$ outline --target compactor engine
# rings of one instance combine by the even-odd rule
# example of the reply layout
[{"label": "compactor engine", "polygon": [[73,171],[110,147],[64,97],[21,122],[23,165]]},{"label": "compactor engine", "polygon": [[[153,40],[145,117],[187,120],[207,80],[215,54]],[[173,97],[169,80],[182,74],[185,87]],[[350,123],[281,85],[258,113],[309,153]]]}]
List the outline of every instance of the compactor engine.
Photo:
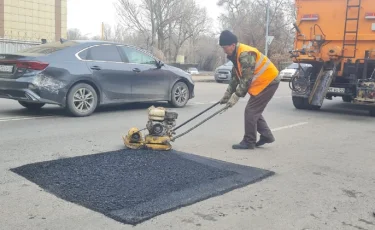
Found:
[{"label": "compactor engine", "polygon": [[149,108],[149,119],[146,125],[150,135],[157,136],[172,136],[173,132],[173,130],[171,130],[175,127],[178,114],[175,112],[171,112],[159,107],[159,108],[158,108],[153,107]]},{"label": "compactor engine", "polygon": [[170,150],[171,146],[170,142],[173,134],[175,134],[173,129],[176,125],[176,119],[178,118],[178,114],[175,112],[168,111],[163,107],[157,107],[151,106],[148,110],[148,120],[146,126],[147,131],[148,129],[148,134],[144,136],[138,128],[134,127],[129,130],[127,135],[123,137],[124,144],[128,147],[134,149],[139,149],[144,148],[158,150]]}]

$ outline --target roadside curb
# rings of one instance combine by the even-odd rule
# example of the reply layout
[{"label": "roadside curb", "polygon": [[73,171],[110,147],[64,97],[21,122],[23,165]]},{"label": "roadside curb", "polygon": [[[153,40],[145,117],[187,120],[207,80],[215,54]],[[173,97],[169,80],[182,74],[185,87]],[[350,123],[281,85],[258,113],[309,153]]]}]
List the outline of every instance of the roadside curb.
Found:
[{"label": "roadside curb", "polygon": [[194,82],[215,82],[215,80],[212,80],[203,79],[199,80],[194,80]]},{"label": "roadside curb", "polygon": [[216,82],[213,76],[193,76],[193,81],[196,82]]}]

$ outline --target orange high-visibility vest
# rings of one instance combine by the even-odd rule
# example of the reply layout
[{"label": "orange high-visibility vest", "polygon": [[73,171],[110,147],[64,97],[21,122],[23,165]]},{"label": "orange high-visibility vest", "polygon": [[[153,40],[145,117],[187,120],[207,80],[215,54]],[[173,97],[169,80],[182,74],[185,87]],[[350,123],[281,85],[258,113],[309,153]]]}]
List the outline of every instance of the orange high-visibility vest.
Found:
[{"label": "orange high-visibility vest", "polygon": [[238,77],[242,77],[242,72],[240,72],[241,68],[241,64],[239,58],[241,53],[251,51],[257,53],[256,63],[253,80],[248,90],[248,94],[256,96],[261,92],[278,76],[279,72],[275,65],[264,55],[255,48],[244,44],[240,43],[237,49],[237,67],[236,71]]}]

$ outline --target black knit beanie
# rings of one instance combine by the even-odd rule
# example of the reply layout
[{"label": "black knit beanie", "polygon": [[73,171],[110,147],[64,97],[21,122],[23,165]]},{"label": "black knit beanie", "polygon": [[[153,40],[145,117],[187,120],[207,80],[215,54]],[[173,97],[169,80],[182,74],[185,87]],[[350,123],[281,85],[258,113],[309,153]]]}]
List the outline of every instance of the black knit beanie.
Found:
[{"label": "black knit beanie", "polygon": [[228,30],[224,30],[220,35],[219,41],[219,45],[221,46],[225,46],[230,45],[234,43],[237,43],[238,41],[237,37],[233,33]]}]

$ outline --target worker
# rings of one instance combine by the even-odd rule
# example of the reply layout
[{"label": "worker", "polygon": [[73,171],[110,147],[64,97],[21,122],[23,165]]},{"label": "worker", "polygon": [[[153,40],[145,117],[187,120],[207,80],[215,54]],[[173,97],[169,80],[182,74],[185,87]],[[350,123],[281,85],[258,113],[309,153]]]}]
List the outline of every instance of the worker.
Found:
[{"label": "worker", "polygon": [[[233,149],[254,149],[265,144],[274,142],[275,139],[267,123],[262,114],[265,108],[274,95],[280,84],[279,71],[269,59],[255,48],[238,42],[236,35],[225,29],[221,34],[219,40],[219,44],[227,55],[228,60],[233,61],[232,78],[219,104],[225,104],[230,108],[234,106],[239,100],[249,94],[250,96],[245,109],[245,133],[241,142],[232,146]],[[259,141],[256,143],[258,131],[260,135]]]}]

